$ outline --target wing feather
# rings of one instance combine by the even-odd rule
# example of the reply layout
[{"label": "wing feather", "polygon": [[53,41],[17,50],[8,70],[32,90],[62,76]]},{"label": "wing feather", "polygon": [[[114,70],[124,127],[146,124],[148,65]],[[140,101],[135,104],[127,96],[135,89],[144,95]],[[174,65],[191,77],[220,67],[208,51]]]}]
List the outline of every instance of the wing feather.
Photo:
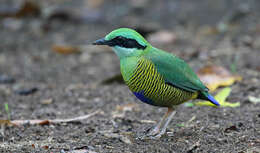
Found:
[{"label": "wing feather", "polygon": [[154,64],[158,72],[162,75],[165,80],[166,83],[185,90],[188,91],[192,92],[203,91],[208,91],[208,88],[204,86],[204,85],[193,71],[186,62],[179,58],[171,54],[155,48],[154,48],[145,54],[145,57],[151,60]]}]

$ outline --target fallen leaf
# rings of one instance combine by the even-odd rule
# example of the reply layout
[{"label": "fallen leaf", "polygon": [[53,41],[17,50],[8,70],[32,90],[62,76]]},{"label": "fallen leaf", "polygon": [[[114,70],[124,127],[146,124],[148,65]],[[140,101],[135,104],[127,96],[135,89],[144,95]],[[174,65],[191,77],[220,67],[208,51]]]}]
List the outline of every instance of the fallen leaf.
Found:
[{"label": "fallen leaf", "polygon": [[161,30],[163,31],[160,31],[153,33],[149,35],[148,34],[147,40],[152,43],[165,44],[169,43],[173,43],[177,38],[176,34],[170,31],[165,30]]},{"label": "fallen leaf", "polygon": [[53,45],[52,48],[52,50],[56,52],[56,53],[63,54],[67,54],[80,53],[80,49],[77,47],[70,46],[66,45]]},{"label": "fallen leaf", "polygon": [[202,82],[211,90],[209,91],[213,91],[216,89],[221,86],[229,86],[233,84],[237,81],[241,81],[242,79],[242,77],[237,75],[232,75],[228,70],[223,67],[217,66],[206,66],[202,68],[197,72],[197,73]]},{"label": "fallen leaf", "polygon": [[253,96],[249,96],[248,98],[250,102],[252,102],[254,104],[260,103],[260,97],[258,97],[258,98]]},{"label": "fallen leaf", "polygon": [[[238,107],[240,106],[240,102],[234,102],[236,103],[232,102],[232,103],[225,101],[228,96],[229,96],[231,92],[231,88],[227,87],[223,89],[217,93],[214,97],[219,103],[220,105],[220,107]],[[195,102],[195,105],[202,106],[209,106],[216,107],[215,105],[208,101],[198,101],[200,102]]]}]

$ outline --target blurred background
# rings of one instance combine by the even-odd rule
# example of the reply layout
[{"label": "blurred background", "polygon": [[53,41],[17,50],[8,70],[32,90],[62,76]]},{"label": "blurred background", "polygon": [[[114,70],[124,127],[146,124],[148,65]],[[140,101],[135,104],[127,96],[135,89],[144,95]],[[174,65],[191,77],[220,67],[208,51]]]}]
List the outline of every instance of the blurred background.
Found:
[{"label": "blurred background", "polygon": [[[90,113],[96,110],[102,110],[100,114],[78,124],[67,124],[47,126],[28,126],[21,128],[9,127],[1,132],[0,139],[2,150],[31,152],[38,151],[67,151],[76,150],[75,147],[98,152],[151,152],[155,151],[162,152],[175,150],[179,152],[212,152],[247,151],[260,145],[259,130],[260,116],[259,111],[260,91],[259,87],[260,83],[260,1],[255,0],[159,0],[43,0],[0,0],[0,118],[5,120],[24,119],[43,119],[68,118]],[[142,128],[158,120],[165,110],[150,106],[139,102],[122,83],[119,66],[119,61],[110,48],[90,45],[94,41],[102,37],[113,30],[121,27],[127,27],[135,29],[156,47],[171,52],[184,59],[197,72],[212,71],[204,68],[208,66],[221,66],[231,77],[228,86],[232,87],[232,94],[228,97],[228,101],[240,102],[237,108],[230,107],[219,109],[214,109],[207,107],[192,107],[180,106],[180,112],[171,125],[173,135],[156,141],[141,142],[133,139]],[[192,126],[176,126],[186,124],[192,116],[196,118],[189,122]],[[104,130],[119,135],[118,137],[104,134]],[[124,114],[119,117],[114,114],[123,110]],[[222,132],[229,128],[237,133]],[[150,123],[139,119],[152,120]],[[233,84],[236,80],[241,82]],[[127,135],[127,139],[121,135]],[[32,144],[38,145],[32,148]]]}]

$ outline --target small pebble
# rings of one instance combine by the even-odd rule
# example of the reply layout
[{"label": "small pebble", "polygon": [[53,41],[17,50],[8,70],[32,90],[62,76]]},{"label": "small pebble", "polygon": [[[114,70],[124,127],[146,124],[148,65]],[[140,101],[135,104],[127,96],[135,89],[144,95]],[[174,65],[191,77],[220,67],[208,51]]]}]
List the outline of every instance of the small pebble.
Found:
[{"label": "small pebble", "polygon": [[52,103],[53,101],[53,99],[51,98],[47,99],[45,99],[41,101],[41,104],[47,105]]}]

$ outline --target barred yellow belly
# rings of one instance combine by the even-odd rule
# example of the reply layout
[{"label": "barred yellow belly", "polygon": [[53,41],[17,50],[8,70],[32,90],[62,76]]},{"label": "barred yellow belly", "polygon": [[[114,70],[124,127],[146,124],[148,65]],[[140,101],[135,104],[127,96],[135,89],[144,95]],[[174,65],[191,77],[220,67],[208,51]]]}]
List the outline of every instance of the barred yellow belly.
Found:
[{"label": "barred yellow belly", "polygon": [[168,84],[165,80],[159,73],[156,69],[154,65],[149,59],[141,58],[140,58],[134,71],[132,76],[130,78],[126,83],[137,98],[146,103],[157,106],[167,107],[171,107],[171,106],[180,104],[191,99],[193,99],[197,97],[198,93],[196,91],[195,93],[187,91],[177,88],[170,84]]}]

